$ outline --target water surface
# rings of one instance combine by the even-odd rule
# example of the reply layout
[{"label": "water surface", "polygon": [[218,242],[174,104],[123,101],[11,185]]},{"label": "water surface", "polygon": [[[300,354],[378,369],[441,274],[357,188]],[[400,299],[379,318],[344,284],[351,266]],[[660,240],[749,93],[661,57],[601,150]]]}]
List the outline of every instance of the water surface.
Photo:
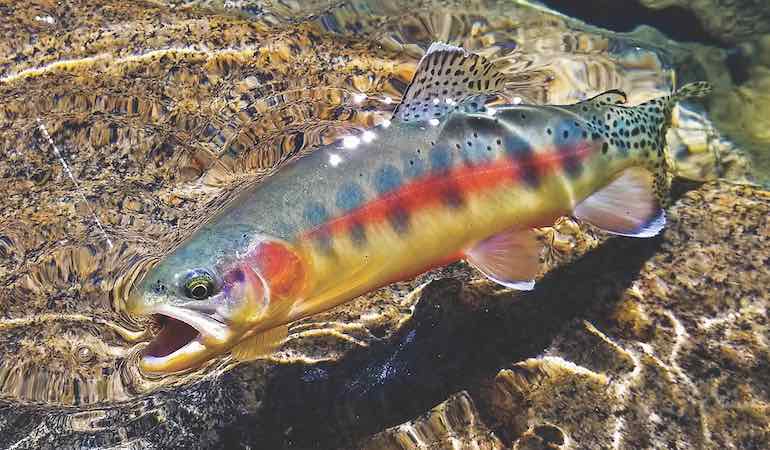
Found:
[{"label": "water surface", "polygon": [[[725,79],[727,50],[710,45],[673,42],[648,26],[629,33],[610,32],[522,2],[359,1],[347,2],[287,2],[274,5],[234,2],[164,2],[135,4],[114,2],[8,5],[0,22],[7,35],[0,47],[0,182],[5,188],[0,204],[0,351],[0,445],[35,449],[52,434],[64,445],[152,447],[151,430],[188,430],[184,414],[214,423],[215,418],[180,411],[194,406],[175,404],[176,390],[185,390],[187,399],[239,403],[216,384],[235,364],[226,356],[188,374],[150,378],[135,367],[139,353],[152,336],[153,324],[124,314],[122,301],[132,282],[248,184],[257,183],[287,160],[386,120],[409,82],[423,51],[434,41],[450,42],[489,57],[509,76],[506,95],[530,103],[573,103],[608,89],[624,89],[633,105],[668,92],[676,85],[708,77],[718,86],[714,101],[734,87]],[[290,340],[271,361],[257,363],[256,372],[267,376],[276,364],[331,364],[345,354],[387,337],[387,324],[410,318],[414,300],[408,293],[438,273],[380,291],[360,301],[367,313],[313,318],[294,325]],[[733,142],[751,142],[723,117],[714,121],[702,106],[688,103],[679,109],[669,141],[681,173],[698,179],[767,180],[767,157]],[[264,378],[249,381],[258,389]]]}]

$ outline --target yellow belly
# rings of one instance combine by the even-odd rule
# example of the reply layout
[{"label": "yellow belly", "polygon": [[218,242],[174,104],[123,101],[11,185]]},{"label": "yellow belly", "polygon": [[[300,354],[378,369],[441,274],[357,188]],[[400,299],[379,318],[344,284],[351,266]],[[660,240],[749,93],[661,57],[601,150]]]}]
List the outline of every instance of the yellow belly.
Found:
[{"label": "yellow belly", "polygon": [[408,232],[399,233],[387,221],[367,224],[365,228],[367,239],[366,246],[357,246],[353,239],[343,236],[333,239],[331,248],[322,250],[309,241],[297,242],[308,262],[313,278],[306,291],[294,304],[286,320],[291,321],[323,311],[392,282],[419,274],[439,264],[461,258],[466,251],[482,240],[513,227],[529,228],[551,225],[556,218],[569,212],[574,204],[574,190],[563,177],[557,175],[542,179],[539,187],[535,189],[513,183],[465,197],[462,206],[454,208],[443,204],[419,209],[410,213]]}]

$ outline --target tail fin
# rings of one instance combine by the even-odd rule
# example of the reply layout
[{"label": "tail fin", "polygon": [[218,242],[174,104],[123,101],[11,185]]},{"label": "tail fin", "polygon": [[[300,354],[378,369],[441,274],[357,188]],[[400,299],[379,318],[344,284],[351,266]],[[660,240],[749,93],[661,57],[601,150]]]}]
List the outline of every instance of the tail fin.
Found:
[{"label": "tail fin", "polygon": [[667,206],[670,201],[669,194],[670,186],[673,175],[670,162],[666,159],[672,155],[666,155],[664,151],[666,140],[666,134],[672,122],[672,111],[677,102],[690,98],[699,98],[708,95],[712,90],[711,86],[708,82],[702,81],[686,84],[667,97],[662,98],[663,102],[663,123],[661,127],[658,142],[661,147],[656,161],[652,161],[655,175],[655,180],[654,187],[656,195],[661,206]]},{"label": "tail fin", "polygon": [[697,98],[704,97],[711,93],[712,87],[708,82],[702,81],[697,82],[688,83],[677,90],[671,97],[670,103],[674,103],[689,98]]},{"label": "tail fin", "polygon": [[664,125],[661,131],[663,136],[664,136],[670,124],[672,111],[677,102],[691,98],[700,98],[709,94],[712,90],[711,86],[708,82],[702,81],[685,84],[667,97],[663,97],[665,120]]}]

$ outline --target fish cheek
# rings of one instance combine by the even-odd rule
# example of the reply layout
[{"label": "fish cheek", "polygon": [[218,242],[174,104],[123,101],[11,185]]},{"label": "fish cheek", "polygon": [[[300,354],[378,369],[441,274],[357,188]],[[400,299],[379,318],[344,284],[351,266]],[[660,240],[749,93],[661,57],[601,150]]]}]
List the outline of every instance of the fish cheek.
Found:
[{"label": "fish cheek", "polygon": [[263,314],[269,301],[268,291],[262,277],[246,264],[242,264],[228,271],[224,277],[223,302],[219,310],[221,315],[225,316],[234,328],[248,327]]},{"label": "fish cheek", "polygon": [[229,312],[229,326],[236,335],[250,334],[266,322],[275,322],[283,319],[306,286],[307,271],[303,258],[290,244],[278,240],[266,239],[256,245],[235,264],[224,276],[224,295],[232,305]]}]

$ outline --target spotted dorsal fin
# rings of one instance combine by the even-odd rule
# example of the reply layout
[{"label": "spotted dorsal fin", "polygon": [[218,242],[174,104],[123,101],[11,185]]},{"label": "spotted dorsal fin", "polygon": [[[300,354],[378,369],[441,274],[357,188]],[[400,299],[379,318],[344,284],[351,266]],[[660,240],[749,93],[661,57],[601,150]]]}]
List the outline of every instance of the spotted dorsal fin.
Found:
[{"label": "spotted dorsal fin", "polygon": [[403,122],[422,121],[441,118],[453,110],[466,99],[484,94],[500,91],[505,83],[505,77],[484,57],[467,51],[459,47],[437,42],[432,44],[420,62],[411,83],[405,92],[401,102],[394,111],[393,118]]}]

